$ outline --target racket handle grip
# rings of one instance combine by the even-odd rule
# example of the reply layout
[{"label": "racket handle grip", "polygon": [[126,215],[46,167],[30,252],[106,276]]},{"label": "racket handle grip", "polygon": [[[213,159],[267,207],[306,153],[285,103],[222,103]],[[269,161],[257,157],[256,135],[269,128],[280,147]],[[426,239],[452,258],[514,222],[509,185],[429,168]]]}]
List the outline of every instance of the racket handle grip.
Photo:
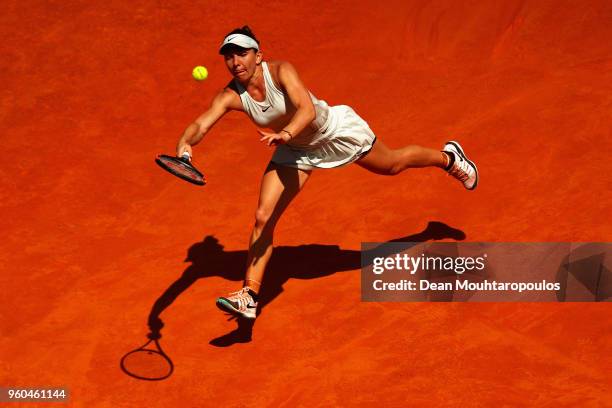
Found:
[{"label": "racket handle grip", "polygon": [[181,158],[185,159],[185,160],[189,161],[191,160],[191,156],[189,152],[185,151],[181,154]]}]

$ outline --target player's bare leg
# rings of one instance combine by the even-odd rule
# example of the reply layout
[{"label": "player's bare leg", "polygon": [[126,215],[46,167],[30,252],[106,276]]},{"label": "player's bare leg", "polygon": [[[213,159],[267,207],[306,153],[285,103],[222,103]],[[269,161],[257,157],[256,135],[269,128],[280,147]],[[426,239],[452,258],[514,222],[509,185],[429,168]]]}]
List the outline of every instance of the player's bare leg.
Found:
[{"label": "player's bare leg", "polygon": [[360,166],[375,173],[385,175],[396,175],[409,168],[438,167],[443,169],[462,182],[465,188],[471,190],[476,187],[478,180],[478,172],[475,164],[468,159],[460,145],[456,142],[447,142],[442,151],[415,145],[411,145],[398,149],[390,149],[378,139],[372,149],[367,155],[356,162]]},{"label": "player's bare leg", "polygon": [[266,266],[272,254],[274,229],[283,212],[303,187],[311,172],[284,166],[275,165],[271,163],[265,171],[262,180],[258,205],[255,216],[255,223],[249,239],[249,249],[247,261],[247,270],[243,289],[226,297],[218,298],[217,305],[222,309],[243,317],[254,319],[257,302],[256,298],[260,288]]},{"label": "player's bare leg", "polygon": [[446,167],[448,163],[448,159],[445,153],[440,151],[415,145],[410,145],[397,149],[390,149],[379,138],[368,154],[364,157],[355,163],[374,173],[385,175],[394,175],[412,167],[425,167],[434,166],[442,168]]},{"label": "player's bare leg", "polygon": [[262,280],[265,268],[271,256],[274,229],[280,217],[291,201],[303,187],[311,172],[274,164],[270,164],[263,177],[258,205],[255,216],[255,223],[250,238],[245,284],[258,291]]}]

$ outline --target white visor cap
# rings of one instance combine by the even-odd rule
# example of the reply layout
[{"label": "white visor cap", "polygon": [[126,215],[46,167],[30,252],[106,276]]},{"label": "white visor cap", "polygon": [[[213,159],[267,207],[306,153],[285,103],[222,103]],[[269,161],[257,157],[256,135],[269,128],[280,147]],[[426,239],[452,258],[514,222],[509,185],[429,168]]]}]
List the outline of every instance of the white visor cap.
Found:
[{"label": "white visor cap", "polygon": [[229,34],[224,40],[221,45],[219,49],[219,53],[222,54],[223,48],[231,44],[247,49],[253,48],[259,51],[259,46],[257,42],[252,38],[246,35],[242,34]]}]

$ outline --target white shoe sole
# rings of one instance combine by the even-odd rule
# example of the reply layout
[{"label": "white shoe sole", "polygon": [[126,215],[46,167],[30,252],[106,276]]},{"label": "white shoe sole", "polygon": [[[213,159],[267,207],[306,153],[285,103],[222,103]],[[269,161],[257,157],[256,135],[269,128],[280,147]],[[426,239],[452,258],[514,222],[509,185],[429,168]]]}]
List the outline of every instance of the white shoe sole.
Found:
[{"label": "white shoe sole", "polygon": [[226,300],[222,298],[218,298],[216,302],[217,307],[221,310],[229,313],[235,316],[245,318],[245,319],[254,320],[256,317],[256,313],[248,313],[242,312],[234,307],[231,303]]},{"label": "white shoe sole", "polygon": [[468,159],[459,143],[455,141],[448,141],[445,145],[449,145],[453,146],[457,153],[461,155],[461,157],[469,163],[475,170],[476,176],[474,184],[471,188],[465,188],[469,190],[473,190],[477,187],[479,179],[479,175],[477,167],[474,162]]}]

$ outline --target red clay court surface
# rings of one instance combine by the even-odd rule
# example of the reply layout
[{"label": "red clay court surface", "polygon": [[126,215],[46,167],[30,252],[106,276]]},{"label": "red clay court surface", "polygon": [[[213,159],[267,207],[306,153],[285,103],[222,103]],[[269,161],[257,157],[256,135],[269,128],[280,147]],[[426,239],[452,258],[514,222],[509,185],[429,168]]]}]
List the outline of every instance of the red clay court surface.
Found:
[{"label": "red clay court surface", "polygon": [[[0,386],[69,386],[72,406],[93,407],[300,406],[610,406],[611,324],[609,304],[560,304],[360,303],[359,249],[362,241],[451,238],[444,227],[426,228],[434,220],[464,232],[468,241],[610,241],[612,120],[612,4],[608,1],[402,2],[226,2],[7,1],[0,17],[2,153],[0,223],[3,234],[0,258],[2,292]],[[350,104],[388,146],[397,147],[412,143],[439,148],[449,137],[459,139],[480,168],[481,182],[472,194],[437,169],[415,170],[387,178],[369,173],[355,165],[315,173],[278,225],[275,240],[277,249],[268,273],[267,302],[253,329],[251,342],[235,342],[245,335],[214,306],[215,297],[239,288],[260,178],[272,151],[259,143],[255,128],[242,113],[229,114],[195,150],[195,163],[205,172],[210,184],[200,189],[162,172],[152,161],[157,153],[171,153],[182,130],[205,109],[213,94],[230,79],[216,50],[226,31],[248,23],[261,40],[266,59],[291,60],[312,92],[330,104]],[[173,375],[161,382],[138,381],[119,370],[120,356],[144,342],[148,316],[157,300],[163,309],[162,344],[177,366]],[[209,80],[199,83],[190,78],[193,65],[208,66]]]}]

